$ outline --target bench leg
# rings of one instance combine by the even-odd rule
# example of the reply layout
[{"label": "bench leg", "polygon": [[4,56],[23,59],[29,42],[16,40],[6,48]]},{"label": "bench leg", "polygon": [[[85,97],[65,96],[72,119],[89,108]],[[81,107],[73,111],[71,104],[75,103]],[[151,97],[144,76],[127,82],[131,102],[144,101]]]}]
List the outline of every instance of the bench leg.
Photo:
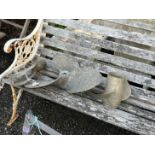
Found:
[{"label": "bench leg", "polygon": [[19,115],[17,112],[17,108],[19,103],[19,100],[22,94],[23,90],[24,89],[19,89],[18,94],[16,92],[15,87],[11,86],[13,100],[12,111],[12,115],[8,123],[6,124],[9,126],[10,126],[15,122]]}]

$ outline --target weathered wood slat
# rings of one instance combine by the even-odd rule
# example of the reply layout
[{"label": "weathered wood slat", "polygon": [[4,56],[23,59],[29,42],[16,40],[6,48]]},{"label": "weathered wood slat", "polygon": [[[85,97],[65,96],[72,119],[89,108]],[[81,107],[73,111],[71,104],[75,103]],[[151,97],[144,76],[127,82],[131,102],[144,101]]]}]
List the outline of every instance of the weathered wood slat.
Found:
[{"label": "weathered wood slat", "polygon": [[[154,112],[155,110],[155,109],[154,105],[151,104],[147,101],[137,99],[139,100],[136,100],[132,98],[131,98],[129,99],[128,99],[130,104],[135,105],[138,107],[143,108],[145,111],[145,109],[148,110],[149,110]],[[128,103],[128,101],[124,102],[127,103]]]},{"label": "weathered wood slat", "polygon": [[67,93],[67,92],[54,87],[50,87],[52,86],[45,88],[37,89],[34,91],[31,89],[24,89],[27,91],[36,95],[44,98],[62,105],[68,107],[86,114],[96,118],[115,125],[119,126],[128,130],[136,132],[142,134],[155,134],[155,122],[153,121],[148,120],[129,113],[118,109],[110,109],[103,105],[99,104],[94,101],[84,98],[82,98],[76,95],[72,95]]},{"label": "weathered wood slat", "polygon": [[124,53],[122,54],[127,54],[136,57],[146,59],[152,61],[154,61],[155,59],[155,52],[154,52],[147,50],[142,49],[130,46],[121,44],[114,42],[106,40],[103,38],[96,38],[91,36],[87,37],[83,35],[79,32],[80,33],[73,32],[75,31],[70,31],[66,29],[61,29],[50,26],[46,26],[44,31],[42,32],[52,34],[56,36],[62,37],[68,39],[76,40],[80,44],[85,44],[89,42],[90,44],[94,44],[94,46],[98,46],[103,48],[117,52]]},{"label": "weathered wood slat", "polygon": [[97,33],[104,36],[108,36],[124,40],[126,40],[141,44],[149,46],[154,46],[155,48],[155,38],[148,35],[135,32],[131,32],[129,33],[126,31],[125,31],[114,29],[107,27],[91,24],[87,24],[79,21],[63,19],[59,20],[60,19],[53,19],[51,20],[45,20],[48,22],[54,23],[62,25],[76,29],[80,29],[85,31],[88,32]]},{"label": "weathered wood slat", "polygon": [[[154,97],[155,97],[152,93],[152,92],[142,89],[140,90],[133,86],[131,86],[132,88],[132,92],[137,90],[136,97],[132,94],[130,98],[126,101],[123,103],[127,104],[126,108],[125,110],[129,112],[130,112],[130,107],[128,110],[128,106],[131,107],[129,106],[135,107],[135,106],[139,108],[140,108],[140,110],[138,111],[141,111],[141,109],[142,108],[143,109],[147,110],[152,111],[151,114],[150,114],[154,121],[154,114],[153,115],[152,117],[152,112],[154,113],[155,109]],[[81,97],[86,97],[92,100],[94,100],[102,104],[102,101],[90,93],[89,92],[87,96],[87,93],[82,93]],[[49,71],[42,71],[43,74],[49,76],[47,77],[51,77],[55,79],[57,77],[55,73],[54,74],[52,69],[51,71],[47,70]],[[144,114],[143,113],[143,117],[145,115],[146,119],[147,117],[148,119],[148,114]],[[142,100],[141,97],[142,93],[146,95],[147,96],[142,97]],[[50,65],[49,61],[50,60],[46,59],[48,65]],[[145,111],[143,110],[142,109],[143,112],[139,112],[141,117],[142,113]],[[139,114],[137,111],[133,114],[139,115]],[[120,104],[119,109],[122,109],[122,105],[121,106]],[[103,77],[104,82],[107,79]],[[149,93],[149,98],[148,96]],[[139,97],[137,97],[138,95]],[[94,93],[94,90],[93,91]]]},{"label": "weathered wood slat", "polygon": [[155,25],[155,20],[153,19],[128,19],[132,22],[139,22],[150,25]]},{"label": "weathered wood slat", "polygon": [[[135,115],[138,116],[148,119],[153,120],[154,122],[155,118],[154,119],[155,115],[155,114],[151,108],[152,112],[148,111],[146,110],[148,109],[143,109],[136,105],[138,104],[136,103],[140,102],[132,97],[129,98],[129,99],[123,102],[122,103],[117,109],[119,109]],[[95,95],[89,92],[86,93],[80,96],[85,97],[93,101],[98,102],[102,104],[104,102],[100,100],[95,96]],[[105,105],[107,104],[105,103],[104,103]],[[147,105],[149,105],[148,103]],[[154,110],[154,107],[153,108]]]},{"label": "weathered wood slat", "polygon": [[76,44],[72,44],[62,41],[59,39],[55,37],[50,39],[48,38],[44,38],[42,42],[45,45],[49,46],[53,46],[59,48],[63,50],[70,51],[78,54],[82,56],[86,56],[86,57],[91,59],[95,59],[106,62],[112,64],[129,69],[141,72],[152,75],[155,75],[155,71],[154,73],[155,68],[154,66],[131,60],[125,58],[119,57],[102,52],[96,51],[98,50],[93,50],[88,48],[82,47]]},{"label": "weathered wood slat", "polygon": [[[141,108],[136,106],[132,104],[131,104],[134,100],[134,103],[138,101],[136,100],[131,98],[124,102],[126,104],[122,104],[117,108],[119,109],[135,115],[138,116],[139,116],[146,119],[153,120],[154,122],[155,118],[155,113],[153,112],[142,109]],[[96,96],[95,98],[94,94],[92,97],[92,93],[88,92],[89,93],[84,93],[80,94],[82,93],[76,94],[79,96],[85,98],[91,99],[92,101],[99,102],[99,104],[107,104],[102,102],[104,101],[99,100]],[[46,70],[42,71],[42,74],[45,75],[43,76],[48,75],[48,79],[49,77],[49,75],[51,75],[50,77],[56,77],[56,76],[55,72],[53,75],[53,72],[45,71]],[[10,84],[10,81],[8,80],[4,81],[9,84]],[[33,90],[35,94],[36,89],[33,89]]]},{"label": "weathered wood slat", "polygon": [[[42,42],[44,45],[58,47],[56,48],[60,48],[63,50],[68,51],[75,54],[79,56],[83,56],[88,58],[89,59],[94,59],[94,58],[98,60],[112,64],[117,65],[123,69],[117,69],[116,66],[112,67],[111,66],[111,70],[116,71],[116,70],[120,70],[120,72],[122,72],[126,70],[126,69],[122,67],[127,67],[128,69],[132,69],[129,71],[131,72],[127,71],[126,72],[128,75],[124,75],[130,80],[134,82],[136,82],[136,79],[132,80],[130,79],[135,77],[133,77],[134,72],[131,70],[134,69],[140,72],[144,70],[145,73],[153,74],[154,76],[154,69],[155,67],[151,66],[152,65],[142,64],[142,63],[130,61],[130,63],[124,59],[120,59],[117,57],[104,53],[105,54],[100,54],[99,52],[94,50],[90,50],[86,48],[80,47],[76,45],[70,45],[72,44],[62,42],[55,38],[51,39],[44,39],[44,41]],[[140,83],[149,87],[155,88],[155,82],[153,79],[147,78],[147,76],[145,74],[142,76],[143,82]],[[103,72],[105,71],[105,67],[107,67],[108,66],[104,64],[103,66],[102,64]],[[132,75],[130,78],[129,75],[129,74],[133,74]],[[145,76],[147,79],[144,80]],[[142,79],[137,79],[138,81]],[[121,61],[123,60],[123,62]],[[133,62],[133,64],[131,63]]]},{"label": "weathered wood slat", "polygon": [[[128,99],[127,102],[135,106],[141,107],[141,108],[150,110],[151,111],[155,111],[155,102],[154,104],[155,97],[155,93],[154,93],[144,89],[135,87],[136,86],[131,86],[132,90],[132,93],[131,98]],[[53,69],[51,69],[52,65],[51,67],[51,60],[46,59],[46,61],[48,65],[48,71],[42,71],[43,74],[51,77],[55,79],[57,77],[54,72],[54,75],[53,73]],[[90,97],[93,101],[95,98],[95,101],[101,102],[98,98],[94,97]],[[104,77],[103,78],[104,83],[106,79],[105,77]],[[90,94],[89,96],[91,96]],[[149,102],[150,100],[150,104]]]},{"label": "weathered wood slat", "polygon": [[[98,63],[93,63],[93,67],[94,65],[95,67],[96,68],[102,73],[108,74],[110,72],[118,72],[123,75],[127,77],[129,81],[131,81],[135,82],[139,84],[148,85],[148,81],[149,82],[151,87],[154,87],[154,82],[155,84],[154,80],[150,79],[149,77],[138,74],[133,73],[125,71],[126,70],[122,70],[114,67],[108,66],[104,64]],[[53,56],[53,52],[55,51],[45,48],[43,49],[42,50],[42,54],[45,54],[43,55],[51,57]],[[85,65],[91,65],[91,64],[89,60],[85,60]]]},{"label": "weathered wood slat", "polygon": [[128,32],[133,31],[144,33],[150,34],[150,32],[154,32],[155,30],[155,26],[154,28],[155,22],[154,18],[153,20],[137,19],[80,19],[81,22],[87,23],[91,23],[99,25],[103,26],[101,25],[104,25],[110,27],[116,28],[129,30],[130,31]]},{"label": "weathered wood slat", "polygon": [[[133,113],[131,114],[135,117],[133,118],[138,117],[141,122],[141,118],[142,117],[143,117],[142,119],[146,118],[148,118],[144,121],[147,122],[151,120],[154,120],[154,113],[147,111],[144,112],[143,110],[138,108],[133,108],[135,107],[126,104],[125,106],[127,107],[122,107],[123,103],[120,108],[120,111],[119,109],[116,109],[113,111],[117,111],[119,110],[119,111],[118,115],[120,115],[120,113],[124,113],[126,110],[129,116],[131,115],[128,113]],[[58,91],[61,91],[59,95],[62,95],[58,97],[58,101],[61,98],[62,103],[60,103],[60,101],[57,103],[64,105],[64,98],[66,101],[66,96],[68,96],[67,94],[65,97],[61,94],[64,94],[64,91],[63,90],[59,90],[58,88],[51,89],[51,91],[48,87],[47,89],[48,93],[56,93],[56,95]],[[74,100],[76,104],[81,104],[81,105],[82,106],[80,107],[84,107],[88,108],[86,107],[88,106],[82,105],[83,104],[85,103],[87,105],[87,102],[88,98],[87,100],[83,94],[82,96],[82,100],[85,101],[81,103],[77,103],[77,95],[72,95],[72,100]],[[31,93],[41,96],[36,92],[39,90],[39,93],[41,89],[31,89]],[[132,124],[129,123],[133,120],[129,120],[127,119],[126,115],[124,119],[124,114],[122,114],[124,121],[125,119],[129,124],[127,126]],[[98,112],[95,112],[94,110],[95,107],[96,109],[96,104],[93,108],[90,104],[90,107],[89,108],[92,110],[96,113],[96,116],[98,116]],[[120,123],[118,120],[123,118],[120,118],[120,116],[116,116],[117,117],[119,118],[115,118],[115,116],[116,115],[112,116],[113,117],[117,120],[117,123],[115,124]],[[69,108],[72,108],[79,111],[77,108],[77,107],[74,106],[74,108],[72,106]],[[106,107],[105,106],[106,110],[111,111],[111,109],[110,109]],[[49,95],[47,93],[47,92],[44,94],[41,93],[41,95]],[[85,110],[84,113],[90,114],[84,109],[82,110]],[[92,102],[97,104],[98,103],[93,101],[91,97]],[[92,117],[93,116],[95,115],[91,112],[90,111]],[[67,98],[67,100],[69,105],[70,105],[70,100],[69,102]],[[100,106],[104,106],[105,105],[99,104]],[[150,135],[154,133],[149,132]],[[145,133],[140,133],[143,134],[149,134],[148,133]],[[44,97],[47,99],[48,99],[47,96]],[[104,118],[107,116],[103,116]],[[130,126],[130,130],[132,130],[131,128]],[[106,121],[109,122],[109,120]],[[123,111],[121,110],[125,110]],[[140,117],[138,116],[142,116]],[[142,131],[144,132],[144,130]],[[79,96],[78,97],[79,99]],[[111,124],[111,121],[110,122]],[[138,125],[138,122],[137,123]]]},{"label": "weathered wood slat", "polygon": [[[133,104],[130,103],[134,102],[132,103],[137,103],[137,100],[133,99],[129,98],[131,99],[128,99],[125,105],[125,106],[122,107],[122,105],[119,106],[120,111],[121,110],[128,111],[130,113],[134,114],[138,116],[140,116],[147,119],[154,120],[155,118],[155,113],[149,111],[145,111],[142,109],[138,107],[135,107],[136,104],[131,105]],[[98,102],[102,104],[102,100],[101,102],[96,96],[94,99],[94,96],[91,96],[90,92],[89,95],[83,94],[80,96],[85,97]],[[45,70],[43,71],[42,72],[44,76],[47,75],[48,75],[48,79],[50,74],[51,76],[49,77],[53,77],[56,78],[55,72],[54,75],[52,71],[49,73],[49,71],[45,71]],[[50,61],[46,59],[47,63],[49,68],[47,69],[51,69],[51,62],[48,62]],[[149,107],[152,111],[155,109],[155,106],[151,108],[150,105],[146,104],[148,105],[147,108]],[[5,82],[10,84],[10,81],[5,80],[7,81]],[[33,89],[34,92],[37,89]],[[104,80],[106,79],[103,76]]]},{"label": "weathered wood slat", "polygon": [[[136,86],[131,86],[132,92],[132,94],[130,98],[126,101],[125,102],[132,105],[140,107],[144,109],[150,110],[151,111],[155,111],[155,102],[154,104],[155,97],[155,93],[152,92],[144,89],[135,87]],[[52,65],[51,64],[51,60],[47,59],[45,59],[47,63],[48,66],[48,70],[44,71],[42,71],[43,74],[54,78],[55,79],[57,77],[55,73],[53,73]],[[95,98],[95,101],[102,102],[99,99],[93,96],[89,95],[89,99],[90,97],[93,101]],[[104,83],[106,79],[105,77],[104,77],[103,78]],[[82,94],[83,98],[85,95],[83,96]]]},{"label": "weathered wood slat", "polygon": [[[149,110],[153,110],[151,111],[155,110],[155,107],[153,106],[149,107],[149,104],[155,105],[155,92],[150,91],[140,88],[133,86],[132,87],[132,93],[133,97],[135,97],[137,99],[141,99],[141,103],[142,102],[148,101],[149,103],[144,106],[143,105],[143,109],[145,106],[145,108],[149,108]],[[50,50],[45,48],[41,48],[38,50],[40,50],[42,54],[41,55],[46,57],[47,56],[52,59],[56,54],[57,54],[59,53],[53,50]],[[85,64],[86,60],[85,60],[81,58],[75,57],[73,58],[78,60],[76,61],[84,62]],[[47,63],[48,61],[49,68],[51,67],[50,64],[51,64],[51,60],[46,59]],[[89,63],[88,60],[87,62],[88,66],[91,62]],[[137,105],[139,106],[141,105],[142,107],[142,104]],[[103,79],[105,79],[104,76]]]},{"label": "weathered wood slat", "polygon": [[106,20],[114,23],[116,23],[126,25],[130,27],[136,27],[136,28],[144,30],[145,33],[145,29],[147,31],[155,32],[155,27],[152,23],[151,25],[147,23],[147,24],[140,21],[141,20],[137,21],[133,21],[129,19],[108,19],[110,20]]},{"label": "weathered wood slat", "polygon": [[[138,101],[139,100],[140,100],[138,104],[136,103],[138,102],[134,102],[132,98],[130,103],[132,103],[137,106],[141,107],[145,109],[148,109],[152,111],[155,111],[155,102],[154,104],[155,97],[155,93],[154,93],[151,91],[150,91],[140,88],[133,86],[131,86],[132,91],[132,95],[131,96]],[[57,77],[54,72],[54,74],[53,75],[54,70],[52,69],[52,65],[51,60],[50,60],[46,58],[45,59],[46,61],[48,66],[48,70],[44,71],[41,72],[48,76],[55,78]],[[106,79],[104,76],[103,78],[104,84],[106,80]],[[96,100],[98,100],[97,97]],[[146,102],[148,103],[143,103]],[[145,106],[143,105],[146,104]],[[129,98],[128,100],[130,100]]]},{"label": "weathered wood slat", "polygon": [[130,23],[128,19],[125,20],[121,19],[123,20],[119,19],[121,20],[117,19],[119,20],[115,19],[108,19],[110,20],[106,19],[105,20],[103,19],[94,19],[96,20],[92,20],[91,23],[93,23],[93,24],[102,26],[109,27],[115,29],[122,30],[126,31],[130,33],[131,32],[135,32],[143,34],[145,34],[153,36],[153,34],[155,34],[152,30],[149,29],[151,25],[149,25],[149,26],[143,23],[135,22],[130,21]]},{"label": "weathered wood slat", "polygon": [[148,111],[145,109],[139,109],[139,107],[133,106],[128,106],[127,102],[126,101],[124,105],[123,103],[120,107],[120,109],[130,113],[144,118],[149,119],[153,121],[155,121],[155,113]]},{"label": "weathered wood slat", "polygon": [[80,21],[87,23],[91,23],[93,20],[93,22],[97,20],[97,21],[100,20],[127,20],[131,22],[140,22],[146,24],[154,25],[155,24],[155,20],[153,19],[77,19]]}]

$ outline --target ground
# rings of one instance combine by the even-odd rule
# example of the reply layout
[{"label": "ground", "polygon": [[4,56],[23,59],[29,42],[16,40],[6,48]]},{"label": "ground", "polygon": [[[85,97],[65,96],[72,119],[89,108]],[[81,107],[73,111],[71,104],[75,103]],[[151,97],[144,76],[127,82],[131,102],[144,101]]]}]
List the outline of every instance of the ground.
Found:
[{"label": "ground", "polygon": [[[21,134],[22,132],[22,128],[25,114],[28,109],[31,109],[35,115],[37,115],[39,119],[53,128],[62,134],[72,135],[73,134],[87,134],[85,135],[94,134],[101,135],[114,134],[118,135],[123,134],[135,134],[133,133],[125,130],[104,122],[83,114],[67,108],[57,104],[43,99],[28,93],[24,92],[24,93],[21,99],[19,108],[18,109],[20,116],[12,127],[8,127],[6,126],[7,122],[8,121],[11,114],[11,106],[12,102],[11,93],[10,87],[6,84],[4,88],[0,93],[0,134],[8,134],[8,135],[12,134],[16,135],[17,134]],[[7,33],[7,36],[1,40],[0,41],[0,73],[2,73],[11,63],[13,59],[14,55],[8,55],[3,52],[3,48],[4,44],[7,40],[11,38],[18,37],[21,31],[13,27],[3,23],[0,31]],[[21,24],[23,24],[24,20],[14,20],[17,22]],[[39,133],[36,128],[35,130],[34,128],[33,133],[34,134],[39,134]],[[33,28],[33,24],[32,22],[31,28]]]}]

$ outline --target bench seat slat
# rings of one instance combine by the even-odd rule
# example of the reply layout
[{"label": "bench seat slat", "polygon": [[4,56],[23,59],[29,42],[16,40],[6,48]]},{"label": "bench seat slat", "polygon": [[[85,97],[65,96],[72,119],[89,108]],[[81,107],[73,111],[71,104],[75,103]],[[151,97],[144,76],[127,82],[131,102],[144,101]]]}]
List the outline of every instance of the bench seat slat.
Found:
[{"label": "bench seat slat", "polygon": [[[138,101],[132,98],[131,98],[126,101],[122,103],[126,103],[125,104],[121,104],[117,109],[130,113],[135,115],[146,119],[149,120],[155,121],[155,113],[142,108],[136,106],[136,104],[131,104],[136,102],[137,103]],[[81,95],[82,94],[77,94],[78,96],[89,99],[93,101],[98,102],[98,104],[103,105],[104,107],[104,103],[103,103],[98,99],[91,95],[93,93],[89,92],[87,93],[85,93]],[[42,75],[45,76],[46,76],[46,73],[48,72],[48,75],[49,75],[49,72],[50,71],[45,71],[43,71]],[[10,81],[6,80],[6,83],[10,84]],[[34,91],[34,88],[32,93],[35,93],[36,89]],[[51,74],[53,74],[52,71]],[[53,79],[52,77],[51,80]],[[41,88],[36,88],[39,89]],[[48,76],[48,78],[50,77]]]},{"label": "bench seat slat", "polygon": [[98,103],[93,101],[86,98],[82,98],[78,96],[68,94],[67,92],[50,86],[51,87],[37,89],[34,91],[31,89],[24,89],[27,91],[36,95],[44,98],[62,105],[68,107],[86,114],[109,123],[119,126],[128,130],[136,132],[142,134],[155,134],[155,122],[151,121],[135,115],[129,113],[118,109],[112,110],[107,109],[107,107]]},{"label": "bench seat slat", "polygon": [[[132,88],[132,93],[133,97],[137,99],[141,99],[142,101],[146,101],[150,102],[150,104],[155,105],[155,92],[149,91],[142,88],[134,87],[136,86],[131,86]],[[58,52],[57,51],[51,50],[44,48],[40,48],[39,51],[41,51],[41,55],[45,57],[48,57],[48,58],[46,58],[46,60],[48,64],[49,65],[51,64],[51,60],[57,53],[58,55]],[[79,61],[87,62],[84,59],[76,57],[73,58],[76,59]],[[147,108],[147,106],[149,107],[149,103],[147,103],[146,106]],[[152,106],[150,109],[153,110],[153,109],[155,110]],[[105,78],[103,77],[103,79],[107,79]],[[51,59],[47,59],[49,58],[50,58]],[[52,66],[50,66],[48,66],[50,67]],[[131,77],[133,77],[132,75]]]}]

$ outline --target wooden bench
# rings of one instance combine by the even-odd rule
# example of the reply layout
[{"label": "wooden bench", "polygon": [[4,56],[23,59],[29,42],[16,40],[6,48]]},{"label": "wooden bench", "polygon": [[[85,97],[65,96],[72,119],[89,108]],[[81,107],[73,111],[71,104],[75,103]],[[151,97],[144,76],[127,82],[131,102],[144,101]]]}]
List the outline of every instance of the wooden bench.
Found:
[{"label": "wooden bench", "polygon": [[[110,109],[103,102],[93,95],[94,93],[90,91],[85,93],[71,94],[64,90],[51,85],[49,86],[35,89],[21,88],[26,91],[56,103],[78,111],[95,118],[115,125],[121,127],[139,134],[155,134],[155,68],[154,64],[155,56],[155,20],[85,20],[54,19],[50,20],[44,20],[41,39],[39,48],[39,52],[46,61],[48,70],[44,70],[40,73],[49,78],[56,78],[51,68],[51,62],[54,56],[59,53],[63,53],[78,60],[81,66],[92,66],[98,69],[102,75],[105,81],[109,72],[117,72],[126,77],[131,86],[132,92],[131,97],[127,100],[122,102],[120,106],[115,109]],[[10,84],[7,80],[6,83]]]}]

